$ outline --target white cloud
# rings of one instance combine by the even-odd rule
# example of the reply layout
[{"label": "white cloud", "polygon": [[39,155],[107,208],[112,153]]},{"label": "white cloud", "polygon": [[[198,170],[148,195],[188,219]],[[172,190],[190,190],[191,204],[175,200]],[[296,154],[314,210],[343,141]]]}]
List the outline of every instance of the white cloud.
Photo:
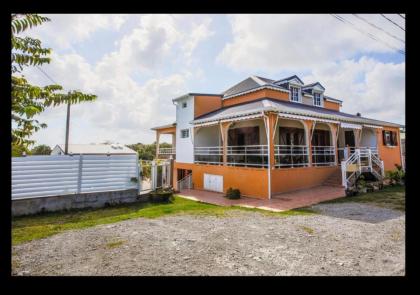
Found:
[{"label": "white cloud", "polygon": [[27,31],[28,35],[38,38],[42,40],[47,40],[55,47],[64,49],[69,47],[73,44],[81,42],[87,39],[95,32],[101,29],[115,30],[119,30],[126,20],[128,15],[96,14],[40,14],[51,19],[51,22],[46,22],[39,26],[31,30]]},{"label": "white cloud", "polygon": [[405,116],[405,63],[386,63],[380,62],[372,58],[363,57],[357,61],[353,60],[346,60],[320,67],[314,71],[309,75],[302,77],[305,83],[309,83],[315,81],[320,81],[326,89],[326,94],[339,99],[343,100],[343,104],[342,111],[355,114],[359,111],[363,116],[386,121],[404,124]]},{"label": "white cloud", "polygon": [[200,42],[207,40],[213,33],[210,29],[211,19],[207,17],[198,18],[197,16],[189,15],[169,15],[156,14],[152,15],[143,15],[139,16],[139,23],[137,27],[127,35],[123,36],[117,44],[119,49],[116,51],[106,55],[98,66],[104,71],[111,72],[115,71],[122,72],[131,71],[140,72],[152,72],[164,64],[169,65],[175,60],[182,60],[183,63],[189,64],[191,55]]},{"label": "white cloud", "polygon": [[[311,69],[326,62],[332,62],[352,57],[358,54],[373,52],[389,52],[393,50],[373,40],[329,15],[323,14],[312,15],[308,14],[290,15],[234,15],[229,17],[232,28],[233,40],[225,45],[217,60],[235,70],[244,71],[254,70],[273,72],[281,70],[304,70]],[[365,31],[374,32],[375,29],[350,15],[344,16],[358,26],[362,26]],[[370,15],[365,17],[382,26],[386,26],[388,22],[384,19],[377,15]],[[395,46],[402,47],[402,43],[388,37],[387,42]],[[404,39],[403,34],[399,31],[400,38]],[[375,32],[377,38],[381,33]]]},{"label": "white cloud", "polygon": [[[150,79],[141,86],[127,74],[121,75],[107,75],[98,68],[92,66],[82,57],[76,54],[66,54],[62,55],[54,54],[52,63],[43,67],[45,71],[66,89],[78,89],[82,91],[96,94],[99,98],[94,102],[88,102],[72,106],[71,113],[72,128],[70,137],[73,143],[83,143],[108,139],[124,143],[137,142],[151,142],[155,135],[149,128],[166,123],[172,123],[175,119],[175,110],[171,99],[187,91],[186,81],[194,75],[188,72],[172,74],[161,78]],[[46,122],[49,126],[46,130],[58,129],[62,130],[62,126],[56,126],[56,122],[61,120],[64,124],[66,109],[64,105],[56,108],[49,108],[37,118],[42,122]],[[62,136],[57,136],[57,130],[53,132],[37,132],[34,137],[38,141],[52,145],[62,142]],[[33,68],[24,72],[31,82],[40,85],[52,84],[40,71]]]}]

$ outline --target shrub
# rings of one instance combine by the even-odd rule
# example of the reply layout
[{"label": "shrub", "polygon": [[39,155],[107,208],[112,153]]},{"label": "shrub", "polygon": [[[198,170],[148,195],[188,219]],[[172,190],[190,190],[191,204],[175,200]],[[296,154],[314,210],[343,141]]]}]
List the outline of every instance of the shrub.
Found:
[{"label": "shrub", "polygon": [[227,193],[226,191],[226,195],[225,197],[229,199],[239,199],[241,197],[240,190],[238,189],[228,188]]},{"label": "shrub", "polygon": [[396,169],[392,171],[387,171],[386,174],[385,178],[388,180],[391,185],[395,185],[397,184],[404,185],[405,181],[405,173],[403,169],[402,170],[402,166],[395,164]]},{"label": "shrub", "polygon": [[367,192],[367,190],[365,178],[363,175],[360,175],[356,182],[356,186],[358,191],[363,193]]},{"label": "shrub", "polygon": [[345,193],[347,197],[350,197],[358,195],[358,190],[355,188],[347,188],[346,190],[345,188]]},{"label": "shrub", "polygon": [[149,201],[153,203],[158,203],[162,202],[163,203],[167,203],[172,202],[173,198],[173,194],[174,192],[172,188],[171,187],[169,188],[159,188],[149,193]]}]

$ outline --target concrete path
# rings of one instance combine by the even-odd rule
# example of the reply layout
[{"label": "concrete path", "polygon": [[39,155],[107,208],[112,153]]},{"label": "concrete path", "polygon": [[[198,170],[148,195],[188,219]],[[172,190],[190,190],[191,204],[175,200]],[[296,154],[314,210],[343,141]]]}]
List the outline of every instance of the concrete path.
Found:
[{"label": "concrete path", "polygon": [[275,195],[270,200],[266,200],[244,197],[238,200],[231,200],[224,197],[224,194],[220,193],[207,191],[189,189],[183,190],[178,194],[182,197],[189,199],[203,202],[223,206],[230,206],[235,205],[244,207],[255,208],[277,212],[304,207],[345,196],[344,189],[340,187],[324,186],[318,186],[313,188]]}]

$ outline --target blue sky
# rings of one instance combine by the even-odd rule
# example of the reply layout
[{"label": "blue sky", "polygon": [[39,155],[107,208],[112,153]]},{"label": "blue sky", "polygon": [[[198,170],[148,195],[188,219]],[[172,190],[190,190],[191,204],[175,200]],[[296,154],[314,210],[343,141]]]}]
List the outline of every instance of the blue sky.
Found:
[{"label": "blue sky", "polygon": [[[342,111],[352,113],[360,112],[364,116],[404,124],[405,120],[405,56],[328,15],[225,15],[219,14],[201,15],[47,15],[52,21],[30,30],[26,34],[40,38],[44,45],[53,48],[52,63],[42,67],[53,79],[68,89],[77,89],[99,95],[96,102],[76,105],[72,107],[70,143],[99,143],[107,140],[126,144],[139,142],[152,143],[156,136],[150,127],[173,122],[175,118],[175,109],[171,102],[173,98],[188,92],[219,93],[253,74],[277,80],[297,73],[305,83],[319,81],[326,87],[326,94],[343,100]],[[53,145],[64,142],[65,110],[64,106],[49,109],[37,119],[48,124],[48,128],[39,131],[32,137],[40,144]],[[405,50],[405,44],[350,15],[341,15],[361,29],[393,47]],[[363,15],[363,17],[398,38],[405,40],[404,32],[379,15]],[[23,72],[27,78],[34,83],[45,85],[51,83],[39,70],[29,68]],[[405,21],[400,15],[386,15],[403,27]]]}]

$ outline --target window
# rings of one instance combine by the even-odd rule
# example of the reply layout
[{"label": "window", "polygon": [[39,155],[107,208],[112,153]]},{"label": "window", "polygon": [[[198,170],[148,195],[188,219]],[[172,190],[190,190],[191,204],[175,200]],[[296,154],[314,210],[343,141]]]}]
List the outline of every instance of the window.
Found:
[{"label": "window", "polygon": [[315,146],[331,146],[330,137],[330,132],[326,130],[321,130],[315,129],[312,136],[312,145]]},{"label": "window", "polygon": [[299,98],[299,88],[297,87],[292,87],[291,85],[290,89],[291,101],[295,102],[299,102],[300,101]]},{"label": "window", "polygon": [[383,135],[383,144],[387,146],[396,146],[398,145],[397,140],[397,136],[396,132],[390,131],[384,131],[386,130],[382,131]]},{"label": "window", "polygon": [[314,96],[314,105],[317,106],[321,106],[321,95],[320,93],[316,93],[315,91]]},{"label": "window", "polygon": [[189,129],[182,129],[181,132],[181,138],[188,138],[189,136]]},{"label": "window", "polygon": [[259,132],[259,128],[260,127],[257,126],[253,127],[246,127],[229,129],[228,134],[228,145],[234,146],[251,145],[259,145],[259,137],[260,139]]},{"label": "window", "polygon": [[187,102],[183,102],[182,104],[182,108],[186,108],[187,106]]}]

